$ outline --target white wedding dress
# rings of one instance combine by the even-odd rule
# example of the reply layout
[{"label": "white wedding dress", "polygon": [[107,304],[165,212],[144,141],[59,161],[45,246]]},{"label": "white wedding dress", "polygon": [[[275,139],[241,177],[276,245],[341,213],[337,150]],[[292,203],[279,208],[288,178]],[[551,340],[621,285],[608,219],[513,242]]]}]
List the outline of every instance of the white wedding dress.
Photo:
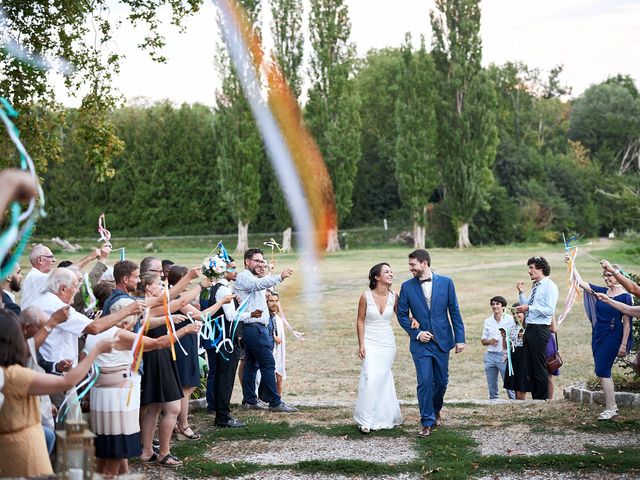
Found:
[{"label": "white wedding dress", "polygon": [[395,294],[390,292],[382,315],[370,291],[366,291],[365,295],[367,304],[364,328],[365,359],[363,361],[359,384],[358,396],[354,414],[355,421],[361,426],[372,430],[392,428],[403,423],[398,401],[392,373],[392,368],[396,353],[395,337],[391,325],[394,314]]}]

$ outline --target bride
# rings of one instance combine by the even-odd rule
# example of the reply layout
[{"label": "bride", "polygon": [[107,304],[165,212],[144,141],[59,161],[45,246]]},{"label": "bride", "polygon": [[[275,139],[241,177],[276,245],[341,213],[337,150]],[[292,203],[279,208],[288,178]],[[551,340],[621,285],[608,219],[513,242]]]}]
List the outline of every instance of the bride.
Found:
[{"label": "bride", "polygon": [[360,297],[357,318],[357,331],[359,346],[358,356],[363,360],[359,384],[359,392],[354,417],[362,433],[368,433],[372,430],[392,428],[403,423],[391,369],[395,358],[396,350],[395,338],[392,330],[391,323],[397,305],[397,294],[391,290],[393,274],[388,263],[380,263],[371,268],[369,275],[369,289]]}]

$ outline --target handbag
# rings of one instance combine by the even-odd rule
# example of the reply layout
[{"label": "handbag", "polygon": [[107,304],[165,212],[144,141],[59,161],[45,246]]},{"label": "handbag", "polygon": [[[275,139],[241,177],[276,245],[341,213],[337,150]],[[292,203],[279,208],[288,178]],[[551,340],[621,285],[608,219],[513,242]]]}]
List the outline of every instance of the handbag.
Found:
[{"label": "handbag", "polygon": [[557,370],[563,365],[563,361],[559,353],[559,347],[558,343],[557,334],[555,334],[556,342],[556,352],[552,355],[546,358],[546,363],[547,371],[551,374]]}]

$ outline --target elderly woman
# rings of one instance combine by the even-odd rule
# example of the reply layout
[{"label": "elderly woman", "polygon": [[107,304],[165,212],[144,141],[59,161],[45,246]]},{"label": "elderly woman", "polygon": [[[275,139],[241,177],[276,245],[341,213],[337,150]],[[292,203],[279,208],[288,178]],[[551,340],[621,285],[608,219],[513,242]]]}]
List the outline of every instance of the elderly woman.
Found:
[{"label": "elderly woman", "polygon": [[616,309],[610,304],[614,302],[628,306],[632,304],[632,298],[619,283],[615,275],[605,268],[602,277],[606,286],[602,287],[583,281],[576,268],[573,269],[580,286],[585,290],[585,308],[592,325],[592,349],[595,366],[595,372],[598,377],[604,393],[606,405],[604,411],[599,415],[598,420],[608,420],[616,416],[618,412],[615,400],[614,385],[611,376],[612,367],[616,357],[625,357],[631,347],[631,318]]},{"label": "elderly woman", "polygon": [[62,376],[39,373],[25,367],[29,355],[27,345],[15,314],[0,308],[0,381],[0,389],[4,399],[0,412],[0,443],[2,450],[0,457],[0,477],[36,477],[53,475],[41,422],[38,396],[65,392],[77,384],[82,380],[97,357],[112,350],[116,343],[116,339],[106,339],[98,342],[85,358],[79,362],[77,367]]},{"label": "elderly woman", "polygon": [[[489,400],[497,400],[499,397],[499,375],[504,381],[507,365],[506,350],[503,344],[501,329],[506,331],[516,326],[512,316],[505,312],[507,302],[505,298],[501,296],[495,296],[489,300],[492,313],[489,317],[484,320],[481,341],[482,345],[486,346],[487,350],[484,357],[484,366],[489,393]],[[511,390],[507,390],[509,399],[514,399],[516,394]]]}]

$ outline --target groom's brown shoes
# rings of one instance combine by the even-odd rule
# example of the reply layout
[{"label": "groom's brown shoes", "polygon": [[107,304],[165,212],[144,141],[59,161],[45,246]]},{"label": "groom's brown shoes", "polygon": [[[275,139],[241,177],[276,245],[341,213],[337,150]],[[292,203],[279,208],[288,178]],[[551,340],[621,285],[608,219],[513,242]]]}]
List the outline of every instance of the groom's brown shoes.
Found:
[{"label": "groom's brown shoes", "polygon": [[432,431],[432,427],[426,426],[425,427],[424,425],[418,434],[419,437],[429,437]]}]

